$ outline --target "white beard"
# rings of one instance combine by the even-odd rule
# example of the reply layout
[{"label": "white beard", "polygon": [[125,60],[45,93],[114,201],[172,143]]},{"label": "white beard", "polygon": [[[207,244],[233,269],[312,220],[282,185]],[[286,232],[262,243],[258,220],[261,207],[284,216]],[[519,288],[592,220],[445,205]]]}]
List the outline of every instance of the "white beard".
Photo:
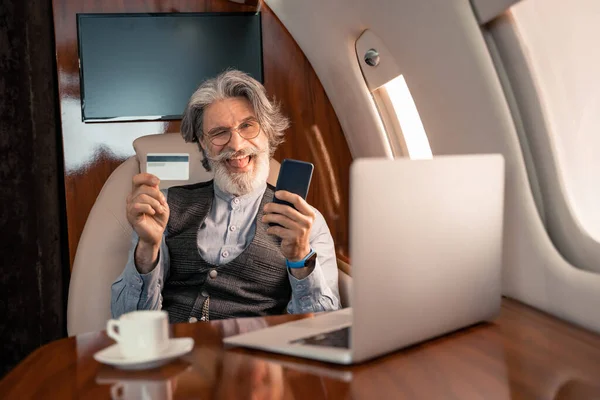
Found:
[{"label": "white beard", "polygon": [[[240,196],[253,192],[266,182],[269,174],[270,158],[268,150],[260,150],[252,146],[237,152],[224,152],[215,157],[209,157],[208,161],[214,172],[214,181],[218,188],[224,192]],[[240,173],[234,173],[228,170],[226,164],[226,159],[232,157],[234,154],[239,155],[252,155],[253,167],[251,171]]]}]

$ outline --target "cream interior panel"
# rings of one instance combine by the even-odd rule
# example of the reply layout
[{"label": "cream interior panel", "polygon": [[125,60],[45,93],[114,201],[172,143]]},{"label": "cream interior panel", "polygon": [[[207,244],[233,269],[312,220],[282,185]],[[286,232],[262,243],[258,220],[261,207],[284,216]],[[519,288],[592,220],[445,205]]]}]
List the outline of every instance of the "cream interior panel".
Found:
[{"label": "cream interior panel", "polygon": [[600,35],[600,1],[596,0],[528,0],[520,3],[510,10],[519,39],[525,51],[526,59],[538,93],[547,130],[545,137],[550,141],[552,155],[556,158],[557,168],[567,199],[577,220],[596,240],[600,240],[600,180],[600,80],[598,76],[600,69],[600,53],[597,48]]},{"label": "cream interior panel", "polygon": [[[567,194],[568,178],[561,170],[557,154],[557,144],[552,138],[552,132],[540,100],[540,95],[527,61],[519,35],[515,28],[513,19],[507,15],[490,24],[490,49],[498,49],[497,65],[507,71],[504,84],[507,95],[513,97],[514,101],[511,105],[514,117],[520,119],[521,125],[517,127],[521,143],[527,144],[527,148],[523,147],[524,157],[531,160],[528,164],[528,170],[530,177],[538,182],[539,191],[536,198],[537,205],[552,241],[563,256],[571,263],[579,268],[600,273],[600,244],[580,221],[574,209],[574,199]],[[598,189],[596,185],[585,188],[592,193]],[[594,170],[592,161],[586,174],[592,174]]]},{"label": "cream interior panel", "polygon": [[524,125],[526,138],[530,144],[542,192],[548,231],[560,252],[572,263],[580,268],[600,272],[600,187],[597,183],[600,176],[600,162],[597,155],[600,151],[600,83],[596,76],[600,66],[600,55],[593,50],[600,33],[600,3],[581,0],[565,3],[552,0],[543,2],[531,0],[518,4],[510,13],[489,26],[509,75]]},{"label": "cream interior panel", "polygon": [[[387,147],[379,142],[385,139],[376,110],[361,73],[354,47],[356,41],[365,29],[369,29],[386,43],[409,87],[429,137],[432,150],[435,154],[469,152],[470,148],[487,153],[497,151],[486,135],[472,134],[477,128],[488,129],[488,121],[496,111],[482,106],[481,100],[490,90],[490,82],[485,79],[485,65],[489,66],[489,60],[479,28],[468,2],[460,0],[448,0],[441,2],[433,0],[376,0],[372,1],[348,0],[331,0],[324,2],[317,0],[290,1],[286,0],[266,0],[300,46],[318,75],[335,109],[354,156],[361,157],[389,155]],[[457,142],[456,132],[463,132],[470,136],[468,142]],[[451,92],[452,96],[440,95]]]},{"label": "cream interior panel", "polygon": [[355,157],[386,156],[389,152],[381,142],[385,137],[381,132],[372,101],[361,77],[353,45],[362,32],[368,28],[384,41],[404,75],[424,124],[434,155],[499,152],[504,154],[507,167],[503,286],[504,293],[540,309],[600,333],[600,275],[577,269],[565,261],[555,249],[547,234],[534,202],[515,126],[498,75],[479,26],[469,2],[460,0],[370,0],[331,0],[324,2],[317,0],[266,0],[300,46],[315,69],[336,111]]}]

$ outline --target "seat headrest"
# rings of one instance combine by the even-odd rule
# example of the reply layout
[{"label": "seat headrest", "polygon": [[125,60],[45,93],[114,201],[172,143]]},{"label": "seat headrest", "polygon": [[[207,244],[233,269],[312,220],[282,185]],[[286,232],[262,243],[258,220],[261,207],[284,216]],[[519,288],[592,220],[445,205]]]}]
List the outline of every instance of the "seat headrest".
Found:
[{"label": "seat headrest", "polygon": [[[198,147],[197,143],[186,143],[180,133],[169,133],[167,134],[159,134],[144,136],[137,139],[133,142],[133,145],[140,168],[140,172],[146,172],[146,161],[148,153],[184,153],[189,154],[190,166],[189,177],[191,178],[187,181],[161,181],[160,185],[160,189],[164,189],[173,186],[190,184],[207,181],[213,178],[213,173],[206,171],[202,165],[203,156]],[[275,187],[280,165],[276,160],[271,158],[268,182]]]}]

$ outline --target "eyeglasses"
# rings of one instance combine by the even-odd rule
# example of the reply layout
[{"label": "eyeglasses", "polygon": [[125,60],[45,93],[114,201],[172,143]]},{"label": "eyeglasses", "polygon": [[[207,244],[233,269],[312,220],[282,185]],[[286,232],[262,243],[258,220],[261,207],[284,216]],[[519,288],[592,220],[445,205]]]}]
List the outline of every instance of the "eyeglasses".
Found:
[{"label": "eyeglasses", "polygon": [[234,130],[243,138],[246,139],[253,139],[257,137],[260,131],[260,127],[259,123],[255,120],[252,119],[242,122],[238,127],[230,129],[218,128],[212,130],[206,134],[211,143],[217,146],[223,146],[227,144],[231,139]]}]

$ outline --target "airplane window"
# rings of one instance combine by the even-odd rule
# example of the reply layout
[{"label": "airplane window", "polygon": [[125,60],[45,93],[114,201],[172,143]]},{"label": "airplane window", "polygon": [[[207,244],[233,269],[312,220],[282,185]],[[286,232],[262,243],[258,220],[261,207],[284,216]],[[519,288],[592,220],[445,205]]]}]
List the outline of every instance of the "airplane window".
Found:
[{"label": "airplane window", "polygon": [[391,144],[394,156],[407,156],[411,159],[432,159],[432,154],[429,142],[423,125],[416,106],[405,79],[402,75],[400,75],[373,92],[374,101],[377,105]]}]

